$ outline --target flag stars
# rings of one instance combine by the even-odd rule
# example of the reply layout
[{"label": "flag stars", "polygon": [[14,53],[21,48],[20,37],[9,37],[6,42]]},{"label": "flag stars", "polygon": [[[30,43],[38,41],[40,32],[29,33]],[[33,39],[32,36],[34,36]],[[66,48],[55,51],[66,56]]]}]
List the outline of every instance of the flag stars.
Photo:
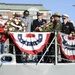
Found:
[{"label": "flag stars", "polygon": [[22,36],[18,36],[19,40],[21,37]]},{"label": "flag stars", "polygon": [[20,41],[23,42],[22,38]]},{"label": "flag stars", "polygon": [[42,36],[38,37],[41,38],[42,38]]},{"label": "flag stars", "polygon": [[35,40],[37,41],[33,41],[33,42],[22,39],[23,35],[22,37],[22,34],[18,34],[18,40],[23,44],[27,46],[35,46],[39,44],[42,40],[43,37],[42,34],[40,34],[38,35],[38,39]]},{"label": "flag stars", "polygon": [[26,46],[27,44],[27,42],[25,41]]}]

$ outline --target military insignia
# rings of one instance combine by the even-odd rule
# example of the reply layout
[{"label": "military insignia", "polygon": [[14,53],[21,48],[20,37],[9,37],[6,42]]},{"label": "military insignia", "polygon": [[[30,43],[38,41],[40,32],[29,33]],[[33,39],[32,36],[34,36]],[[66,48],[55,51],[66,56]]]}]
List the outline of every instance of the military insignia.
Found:
[{"label": "military insignia", "polygon": [[69,28],[69,26],[66,26],[66,28]]}]

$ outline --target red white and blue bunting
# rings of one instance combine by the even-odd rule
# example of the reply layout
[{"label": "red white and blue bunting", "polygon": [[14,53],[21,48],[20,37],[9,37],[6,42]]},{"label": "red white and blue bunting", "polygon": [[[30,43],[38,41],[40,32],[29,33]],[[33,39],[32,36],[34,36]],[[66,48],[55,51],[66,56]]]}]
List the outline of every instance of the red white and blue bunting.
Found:
[{"label": "red white and blue bunting", "polygon": [[[23,32],[25,33],[21,32],[11,32],[10,35],[15,44],[15,46],[16,44],[18,48],[23,52],[25,52],[29,54],[39,54],[37,53],[42,52],[42,49],[43,51],[46,45],[47,45],[50,38],[51,33],[49,32],[39,32],[41,33],[37,32]],[[75,60],[75,37],[69,37],[69,35],[64,34],[60,33],[59,35],[58,33],[58,43],[60,44],[60,48],[62,53],[67,59],[71,60]]]},{"label": "red white and blue bunting", "polygon": [[58,41],[60,45],[60,48],[62,53],[67,59],[71,60],[75,60],[75,37],[72,36],[71,38],[69,35],[64,34],[60,33],[62,34],[58,34]]},{"label": "red white and blue bunting", "polygon": [[37,32],[24,32],[26,33],[20,32],[10,32],[10,35],[14,42],[20,50],[29,54],[37,54],[43,50],[44,48],[48,43],[48,41],[50,37],[50,33],[48,32],[39,32],[41,33]]}]

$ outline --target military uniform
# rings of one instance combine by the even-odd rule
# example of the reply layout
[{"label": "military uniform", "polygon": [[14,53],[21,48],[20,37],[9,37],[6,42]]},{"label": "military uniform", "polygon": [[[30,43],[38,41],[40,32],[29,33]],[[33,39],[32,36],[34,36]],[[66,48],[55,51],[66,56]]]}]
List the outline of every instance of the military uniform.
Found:
[{"label": "military uniform", "polygon": [[62,32],[66,34],[69,34],[74,31],[74,27],[72,23],[68,22],[66,24],[62,23]]},{"label": "military uniform", "polygon": [[[53,16],[54,18],[53,27],[52,32],[56,31],[57,32],[61,32],[62,28],[62,24],[60,20],[61,15],[59,14],[61,13],[57,12],[56,13],[55,12]],[[54,55],[55,53],[55,44],[52,44],[50,47],[50,49],[48,53],[48,55]],[[49,41],[51,44],[51,42],[55,36],[55,33],[51,33],[51,37]],[[50,57],[51,59],[47,62],[54,62],[55,61],[55,57]],[[57,54],[59,51],[59,47],[56,49],[58,49]]]},{"label": "military uniform", "polygon": [[54,22],[53,30],[51,31],[54,31],[61,32],[62,28],[62,24],[60,20],[56,20],[58,21],[54,21]]},{"label": "military uniform", "polygon": [[54,13],[53,18],[54,16],[54,23],[53,21],[54,26],[53,27],[53,31],[61,32],[62,26],[62,22],[61,24],[60,18],[61,16],[59,12],[55,12],[57,13]]},{"label": "military uniform", "polygon": [[46,23],[47,23],[45,19],[39,20],[37,19],[33,21],[31,31],[35,31],[36,26],[37,27],[41,27],[40,26],[45,24]]},{"label": "military uniform", "polygon": [[[66,34],[71,34],[69,33],[74,32],[74,28],[72,23],[70,22],[65,23],[67,24],[62,23],[62,32]],[[71,61],[67,61],[68,59],[64,56],[62,52],[61,53],[61,57],[64,58],[64,59],[62,59],[62,62],[66,63],[64,62],[69,62]],[[67,60],[63,60],[65,59],[66,59]]]},{"label": "military uniform", "polygon": [[42,18],[43,13],[37,12],[37,19],[33,20],[31,27],[31,31],[35,31],[36,27],[39,27],[43,25],[46,25],[47,21],[46,20]]},{"label": "military uniform", "polygon": [[[32,32],[35,31],[36,28],[42,26],[42,25],[46,25],[47,21],[46,20],[42,18],[42,14],[44,13],[37,12],[37,19],[33,20],[31,27],[31,30]],[[43,52],[39,52],[41,53],[38,53],[38,61],[39,61],[41,57]],[[40,19],[40,17],[41,17],[41,18]]]},{"label": "military uniform", "polygon": [[74,28],[73,23],[72,23],[68,21],[69,16],[67,14],[63,14],[62,17],[63,21],[62,26],[62,32],[66,34],[71,34],[69,33],[74,32]]},{"label": "military uniform", "polygon": [[[37,19],[35,20],[34,20],[31,26],[32,27],[31,30],[32,32],[35,31],[36,27],[39,27],[47,23],[45,19],[40,19],[42,20]],[[38,61],[39,61],[43,53],[44,52],[40,52],[39,54],[38,52]],[[44,50],[45,52],[45,49]]]}]

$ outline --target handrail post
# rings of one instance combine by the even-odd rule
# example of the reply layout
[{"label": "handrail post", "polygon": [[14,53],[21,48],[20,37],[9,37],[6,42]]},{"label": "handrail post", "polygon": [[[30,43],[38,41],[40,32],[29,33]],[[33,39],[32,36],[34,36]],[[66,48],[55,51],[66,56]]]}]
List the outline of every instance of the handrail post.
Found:
[{"label": "handrail post", "polygon": [[57,65],[57,32],[55,32],[55,65]]},{"label": "handrail post", "polygon": [[39,64],[47,52],[55,39],[56,36],[54,36],[53,40],[51,42],[44,53],[41,58],[37,64]]}]

